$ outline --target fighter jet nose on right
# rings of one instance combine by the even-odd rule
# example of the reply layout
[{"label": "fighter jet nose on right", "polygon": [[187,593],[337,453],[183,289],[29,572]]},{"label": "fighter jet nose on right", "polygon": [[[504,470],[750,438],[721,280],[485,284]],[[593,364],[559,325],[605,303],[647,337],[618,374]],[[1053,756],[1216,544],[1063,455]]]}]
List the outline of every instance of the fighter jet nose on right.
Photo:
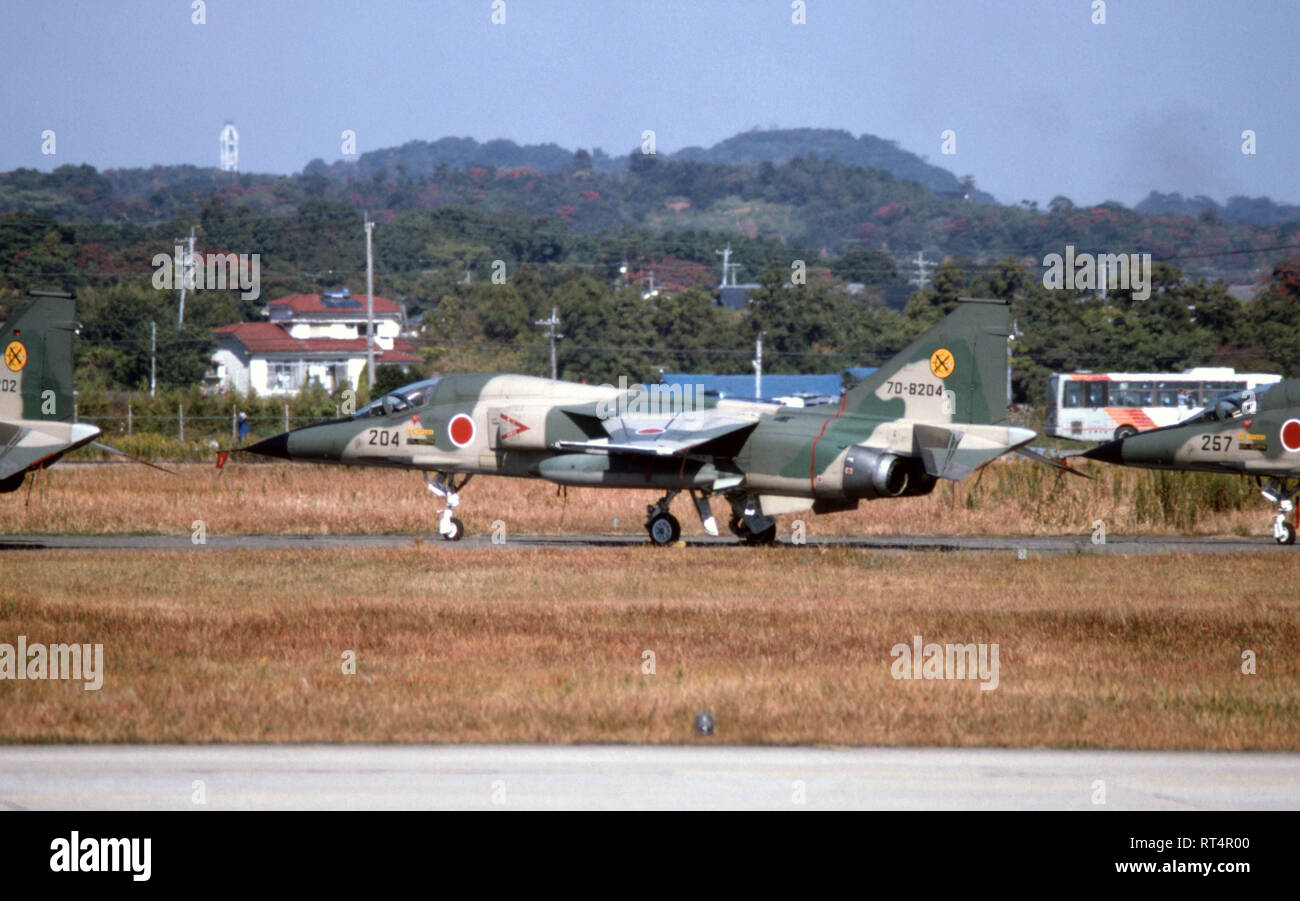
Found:
[{"label": "fighter jet nose on right", "polygon": [[270,457],[285,459],[291,459],[288,449],[288,441],[289,433],[285,432],[259,442],[245,449],[248,452]]},{"label": "fighter jet nose on right", "polygon": [[1107,442],[1084,452],[1082,456],[1090,459],[1094,459],[1113,464],[1123,464],[1122,450],[1125,439],[1121,438]]}]

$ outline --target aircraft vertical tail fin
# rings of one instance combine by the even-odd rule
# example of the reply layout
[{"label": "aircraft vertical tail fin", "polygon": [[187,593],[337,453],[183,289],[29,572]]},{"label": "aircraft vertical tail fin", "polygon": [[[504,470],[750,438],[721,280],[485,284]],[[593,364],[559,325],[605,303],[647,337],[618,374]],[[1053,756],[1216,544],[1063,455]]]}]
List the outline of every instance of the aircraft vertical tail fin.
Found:
[{"label": "aircraft vertical tail fin", "polygon": [[1010,309],[1008,300],[962,298],[958,307],[848,393],[845,404],[846,411],[890,419],[910,419],[938,423],[1002,424],[1008,421],[1007,339],[1010,334]]},{"label": "aircraft vertical tail fin", "polygon": [[32,292],[29,299],[0,329],[0,417],[69,421],[73,415],[73,365],[72,338],[77,328],[75,320],[75,301],[71,295],[60,292]]}]

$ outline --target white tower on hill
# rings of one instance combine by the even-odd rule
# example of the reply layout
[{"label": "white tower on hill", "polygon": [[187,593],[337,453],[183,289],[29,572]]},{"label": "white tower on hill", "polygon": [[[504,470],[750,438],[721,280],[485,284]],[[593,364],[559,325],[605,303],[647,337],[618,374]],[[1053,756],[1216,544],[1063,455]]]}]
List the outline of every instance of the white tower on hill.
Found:
[{"label": "white tower on hill", "polygon": [[233,123],[227,121],[222,129],[219,137],[220,155],[220,167],[221,171],[235,172],[238,168],[238,133]]}]

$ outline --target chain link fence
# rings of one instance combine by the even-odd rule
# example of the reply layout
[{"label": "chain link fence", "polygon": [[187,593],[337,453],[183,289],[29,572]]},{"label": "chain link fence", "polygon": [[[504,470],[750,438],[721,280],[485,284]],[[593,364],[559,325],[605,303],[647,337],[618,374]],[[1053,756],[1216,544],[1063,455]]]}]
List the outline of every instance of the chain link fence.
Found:
[{"label": "chain link fence", "polygon": [[[258,411],[244,411],[234,404],[227,415],[191,415],[179,404],[173,414],[136,413],[131,405],[127,405],[125,414],[97,414],[92,417],[81,417],[78,411],[73,420],[88,422],[101,428],[101,441],[127,453],[147,458],[158,457],[185,459],[199,459],[210,455],[214,450],[241,447],[288,430],[324,421],[331,416],[318,413],[295,414],[292,404],[285,403],[274,413],[264,407]],[[75,455],[83,459],[98,459],[106,453],[92,446],[83,449]],[[240,438],[240,412],[246,413],[247,435]]]}]

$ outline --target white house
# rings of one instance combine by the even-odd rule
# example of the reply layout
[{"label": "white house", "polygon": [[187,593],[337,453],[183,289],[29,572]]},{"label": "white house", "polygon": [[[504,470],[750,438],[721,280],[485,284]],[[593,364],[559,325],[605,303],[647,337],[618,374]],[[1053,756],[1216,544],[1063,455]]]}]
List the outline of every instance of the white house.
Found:
[{"label": "white house", "polygon": [[[314,380],[330,393],[345,387],[355,388],[367,362],[367,314],[365,298],[353,296],[345,289],[317,294],[294,294],[269,302],[266,307],[267,322],[242,322],[214,329],[218,344],[206,381],[209,388],[245,393],[250,389],[260,395],[292,395]],[[409,342],[399,337],[405,320],[404,307],[389,298],[373,297],[376,365],[408,365],[423,362]]]}]

